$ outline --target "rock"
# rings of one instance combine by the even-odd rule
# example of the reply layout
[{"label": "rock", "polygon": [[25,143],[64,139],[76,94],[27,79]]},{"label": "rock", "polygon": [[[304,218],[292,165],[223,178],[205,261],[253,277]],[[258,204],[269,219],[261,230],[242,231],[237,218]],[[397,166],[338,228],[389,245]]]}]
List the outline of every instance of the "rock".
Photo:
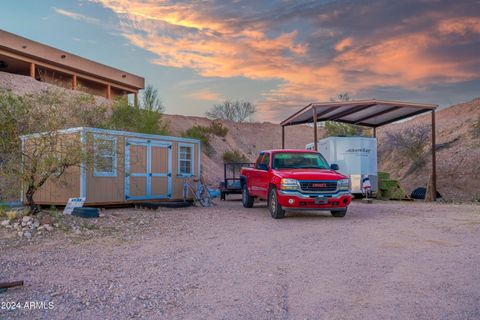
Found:
[{"label": "rock", "polygon": [[13,227],[14,229],[18,229],[20,226],[18,222],[14,222],[16,223],[13,223]]},{"label": "rock", "polygon": [[36,221],[32,223],[31,228],[33,229],[37,229],[40,225],[41,224],[37,221]]},{"label": "rock", "polygon": [[22,219],[22,223],[26,223],[25,224],[32,220],[32,217],[30,216],[23,216]]},{"label": "rock", "polygon": [[6,226],[10,224],[10,221],[8,220],[3,220],[1,223],[2,226]]},{"label": "rock", "polygon": [[20,237],[24,236],[23,235],[23,233],[24,232],[21,231],[17,232],[17,235]]},{"label": "rock", "polygon": [[29,239],[33,236],[32,235],[29,231],[25,231],[23,234],[23,236],[27,238],[28,239]]},{"label": "rock", "polygon": [[53,227],[48,224],[44,224],[46,225],[43,225],[43,228],[47,231],[52,231],[53,229]]},{"label": "rock", "polygon": [[43,225],[52,225],[53,220],[52,219],[50,216],[45,216],[41,218],[40,223]]}]

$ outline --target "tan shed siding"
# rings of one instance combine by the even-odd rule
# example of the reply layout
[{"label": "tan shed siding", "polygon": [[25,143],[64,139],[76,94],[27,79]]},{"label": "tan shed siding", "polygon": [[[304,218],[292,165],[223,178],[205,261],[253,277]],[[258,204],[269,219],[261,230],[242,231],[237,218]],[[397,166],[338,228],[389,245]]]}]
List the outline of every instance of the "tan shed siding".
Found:
[{"label": "tan shed siding", "polygon": [[[74,197],[79,197],[80,193],[80,165],[67,168],[63,174],[59,177],[53,175],[41,186],[34,196],[34,201],[40,204],[57,204],[59,205],[67,203],[69,198]],[[64,139],[80,139],[80,135],[77,133],[63,135]],[[29,141],[28,138],[24,144],[24,148],[28,148]]]},{"label": "tan shed siding", "polygon": [[37,192],[34,197],[34,200],[39,204],[66,204],[69,198],[74,197],[78,197],[80,194],[80,171],[79,167],[75,166],[67,169],[62,176],[58,177],[50,177],[47,181]]},{"label": "tan shed siding", "polygon": [[[86,171],[87,195],[86,203],[95,203],[122,202],[125,200],[124,195],[124,144],[125,138],[122,136],[103,134],[105,136],[112,136],[116,138],[116,177],[110,177],[94,176],[93,164],[89,165]],[[94,134],[88,132],[87,137],[87,143],[88,149],[93,151],[93,138]]]},{"label": "tan shed siding", "polygon": [[[151,154],[152,159],[151,164],[151,171],[154,173],[168,173],[168,148],[161,148],[153,146],[152,145]],[[172,155],[172,162],[173,160],[173,153]]]},{"label": "tan shed siding", "polygon": [[146,146],[138,145],[130,145],[130,173],[146,173],[147,171],[147,148]]}]

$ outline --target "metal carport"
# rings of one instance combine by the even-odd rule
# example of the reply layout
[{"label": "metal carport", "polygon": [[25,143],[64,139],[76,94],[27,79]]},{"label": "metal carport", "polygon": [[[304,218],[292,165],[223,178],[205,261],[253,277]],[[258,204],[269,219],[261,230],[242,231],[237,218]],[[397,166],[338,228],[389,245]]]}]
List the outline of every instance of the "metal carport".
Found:
[{"label": "metal carport", "polygon": [[436,199],[436,163],[435,138],[435,109],[439,106],[432,104],[423,104],[407,102],[380,100],[373,99],[371,100],[356,100],[335,102],[317,103],[311,103],[281,122],[282,130],[282,148],[285,148],[285,127],[295,125],[313,123],[314,131],[313,137],[315,150],[317,150],[317,125],[318,121],[333,121],[369,127],[373,129],[373,136],[376,137],[376,128],[424,113],[431,112],[431,121],[432,133],[431,137],[432,153],[432,195],[434,202]]}]

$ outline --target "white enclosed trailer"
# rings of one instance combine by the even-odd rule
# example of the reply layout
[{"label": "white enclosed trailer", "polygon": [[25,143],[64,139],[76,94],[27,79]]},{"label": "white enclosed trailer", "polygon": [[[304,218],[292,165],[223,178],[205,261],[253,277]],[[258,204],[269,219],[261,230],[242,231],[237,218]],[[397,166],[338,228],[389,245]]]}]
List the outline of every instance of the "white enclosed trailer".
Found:
[{"label": "white enclosed trailer", "polygon": [[[354,194],[361,194],[362,190],[362,182],[367,176],[370,180],[372,192],[378,192],[377,159],[377,139],[364,137],[328,137],[318,141],[318,150],[330,164],[334,163],[339,165],[339,172],[349,177],[351,181],[351,192]],[[307,150],[313,150],[313,143],[305,145]]]}]

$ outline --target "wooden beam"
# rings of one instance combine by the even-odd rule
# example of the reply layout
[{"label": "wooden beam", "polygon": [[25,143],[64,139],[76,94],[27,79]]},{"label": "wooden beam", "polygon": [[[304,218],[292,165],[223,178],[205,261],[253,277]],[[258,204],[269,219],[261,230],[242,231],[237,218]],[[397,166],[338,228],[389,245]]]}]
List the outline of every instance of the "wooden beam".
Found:
[{"label": "wooden beam", "polygon": [[376,137],[376,128],[375,127],[371,128],[373,129],[372,135],[375,139]]},{"label": "wooden beam", "polygon": [[314,150],[317,151],[318,151],[318,147],[317,126],[317,117],[316,108],[314,107],[312,108],[313,114],[314,132]]},{"label": "wooden beam", "polygon": [[437,188],[436,185],[437,180],[436,173],[436,133],[435,114],[435,110],[432,110],[431,114],[432,118],[431,121],[433,122],[431,123],[432,129],[432,180],[432,197],[433,201],[436,201]]},{"label": "wooden beam", "polygon": [[36,74],[35,71],[36,67],[35,63],[30,63],[30,77],[35,78]]},{"label": "wooden beam", "polygon": [[72,78],[72,88],[73,90],[77,90],[77,76],[74,74]]},{"label": "wooden beam", "polygon": [[111,95],[111,86],[109,83],[106,88],[106,97],[107,99],[111,99],[112,98]]}]

